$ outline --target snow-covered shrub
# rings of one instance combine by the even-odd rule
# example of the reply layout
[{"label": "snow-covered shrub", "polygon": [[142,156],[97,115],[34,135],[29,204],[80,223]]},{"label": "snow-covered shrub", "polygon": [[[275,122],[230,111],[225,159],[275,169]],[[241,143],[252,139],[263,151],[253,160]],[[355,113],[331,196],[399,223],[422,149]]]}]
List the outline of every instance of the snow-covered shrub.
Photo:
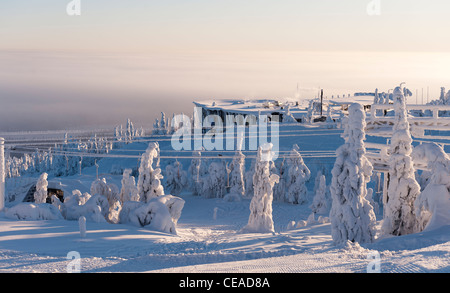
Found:
[{"label": "snow-covered shrub", "polygon": [[107,220],[113,223],[117,223],[118,219],[118,214],[120,210],[121,206],[120,196],[118,187],[114,184],[110,183],[107,183],[105,178],[100,179],[96,179],[91,185],[90,191],[92,195],[99,195],[103,196],[108,200],[109,212],[107,216]]},{"label": "snow-covered shrub", "polygon": [[45,203],[48,196],[47,190],[48,184],[47,177],[48,179],[48,174],[44,172],[45,173],[42,173],[38,180],[36,184],[36,190],[34,194],[34,200],[36,204]]},{"label": "snow-covered shrub", "polygon": [[418,231],[435,229],[441,226],[450,224],[450,159],[441,146],[434,143],[423,143],[415,148],[412,155],[415,158],[420,157],[421,160],[426,161],[426,165],[431,169],[431,175],[428,183],[422,192],[417,198],[414,204],[415,208],[415,213],[418,219]]},{"label": "snow-covered shrub", "polygon": [[318,223],[315,218],[315,214],[313,213],[311,213],[308,217],[306,221],[307,225],[314,225]]},{"label": "snow-covered shrub", "polygon": [[307,195],[308,191],[306,186],[306,182],[310,179],[311,172],[310,171],[304,162],[302,157],[298,151],[298,147],[294,146],[293,150],[290,153],[288,163],[288,174],[287,189],[286,198],[287,202],[297,204],[304,204],[307,200]]},{"label": "snow-covered shrub", "polygon": [[209,166],[208,171],[208,175],[202,180],[203,184],[203,188],[202,192],[204,197],[209,198],[222,198],[226,193],[227,175],[226,168],[223,162],[212,162]]},{"label": "snow-covered shrub", "polygon": [[166,195],[159,197],[159,201],[165,204],[168,209],[174,223],[177,224],[178,221],[181,216],[182,210],[184,206],[185,202],[182,198],[171,195]]},{"label": "snow-covered shrub", "polygon": [[290,221],[287,225],[286,229],[288,230],[292,230],[292,229],[296,228],[296,222],[294,221]]},{"label": "snow-covered shrub", "polygon": [[177,160],[172,164],[170,164],[166,166],[165,173],[165,185],[167,192],[174,194],[180,194],[184,189],[187,185],[187,172],[183,170],[182,164]]},{"label": "snow-covered shrub", "polygon": [[253,177],[254,194],[250,204],[250,214],[248,223],[242,230],[242,232],[251,232],[261,233],[274,232],[274,225],[272,217],[273,185],[279,180],[279,176],[275,174],[270,174],[270,168],[269,170],[270,162],[273,157],[272,148],[272,144],[266,143],[259,147],[257,157],[254,176]]},{"label": "snow-covered shrub", "polygon": [[326,186],[326,180],[325,175],[321,175],[321,171],[318,175],[316,179],[318,178],[317,186],[315,190],[315,194],[313,200],[313,202],[310,207],[313,213],[321,214],[325,214],[328,213],[330,204],[327,195],[328,194]]},{"label": "snow-covered shrub", "polygon": [[20,203],[8,209],[5,212],[5,216],[10,219],[25,220],[27,221],[32,220],[55,220],[62,219],[61,213],[58,208],[50,204],[46,203],[38,203],[40,204],[32,203]]},{"label": "snow-covered shrub", "polygon": [[159,144],[156,142],[151,142],[148,147],[145,153],[142,154],[139,170],[138,182],[137,184],[140,200],[144,202],[148,202],[151,199],[159,196],[164,195],[164,189],[160,181],[163,177],[161,174],[161,168],[153,168],[154,160],[157,160],[159,156]]},{"label": "snow-covered shrub", "polygon": [[177,234],[176,229],[176,223],[181,214],[181,211],[184,205],[184,200],[170,195],[166,195],[151,199],[147,202],[137,202],[133,201],[125,202],[119,215],[119,222],[125,224],[131,224],[138,227],[146,227],[153,230],[174,234]]},{"label": "snow-covered shrub", "polygon": [[375,237],[375,226],[376,218],[372,207],[366,198],[367,192],[367,184],[372,174],[373,167],[366,157],[364,141],[365,137],[365,113],[361,104],[354,103],[348,107],[349,114],[348,118],[346,142],[336,150],[337,157],[332,172],[332,181],[330,189],[332,200],[332,205],[330,215],[332,237],[335,244],[341,244],[348,241],[364,243],[373,241]]},{"label": "snow-covered shrub", "polygon": [[295,228],[299,228],[308,226],[307,225],[307,222],[304,220],[301,220],[297,221]]},{"label": "snow-covered shrub", "polygon": [[390,146],[390,154],[389,158],[390,166],[388,175],[387,190],[387,194],[384,204],[384,216],[382,228],[383,234],[398,235],[410,234],[419,231],[414,208],[414,203],[417,197],[420,193],[420,186],[415,178],[415,173],[414,164],[411,157],[412,149],[412,140],[407,119],[406,103],[403,88],[400,86],[395,88],[394,93],[394,101],[395,117],[393,129],[393,133]]},{"label": "snow-covered shrub", "polygon": [[79,195],[75,192],[70,199],[64,202],[64,207],[62,213],[66,220],[78,220],[81,216],[85,217],[87,221],[98,222],[96,223],[106,222],[109,214],[109,206],[107,198],[103,196],[98,194],[93,196],[86,196],[84,197],[89,198],[84,204],[80,205],[78,203],[79,201],[75,198]]}]

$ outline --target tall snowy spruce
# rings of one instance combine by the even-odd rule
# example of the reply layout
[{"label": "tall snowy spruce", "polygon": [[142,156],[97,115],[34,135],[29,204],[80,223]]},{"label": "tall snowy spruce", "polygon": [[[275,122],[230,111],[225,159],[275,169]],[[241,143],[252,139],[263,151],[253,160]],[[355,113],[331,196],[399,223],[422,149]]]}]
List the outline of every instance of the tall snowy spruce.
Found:
[{"label": "tall snowy spruce", "polygon": [[393,97],[394,101],[395,119],[393,129],[393,133],[390,146],[390,155],[389,159],[390,165],[389,172],[387,178],[387,192],[384,201],[384,218],[382,228],[383,234],[397,235],[403,235],[417,232],[417,222],[413,204],[420,193],[420,186],[415,178],[415,170],[411,156],[412,150],[412,140],[407,119],[405,92],[402,86],[395,88]]},{"label": "tall snowy spruce", "polygon": [[287,186],[286,201],[290,203],[299,204],[304,204],[307,200],[307,195],[308,191],[306,186],[306,182],[310,179],[311,172],[304,162],[303,159],[298,150],[299,148],[295,144],[292,150],[287,161],[288,165],[288,175]]},{"label": "tall snowy spruce", "polygon": [[257,157],[254,176],[253,177],[253,182],[254,194],[250,204],[250,214],[248,224],[240,231],[246,233],[267,233],[274,232],[274,225],[272,215],[273,185],[278,182],[279,176],[275,174],[270,175],[270,163],[272,160],[273,156],[271,143],[266,143],[259,147]]},{"label": "tall snowy spruce", "polygon": [[412,155],[414,160],[420,159],[427,164],[431,174],[426,186],[417,198],[415,202],[415,213],[418,220],[418,231],[431,230],[450,224],[450,158],[441,146],[435,143],[423,143],[414,148]]},{"label": "tall snowy spruce", "polygon": [[373,242],[376,233],[375,226],[376,218],[372,207],[366,198],[367,192],[367,183],[370,179],[373,168],[371,164],[365,156],[366,151],[364,143],[365,135],[365,113],[362,105],[354,102],[349,108],[346,143],[337,149],[337,156],[335,164],[332,170],[332,180],[330,189],[332,200],[332,205],[330,214],[330,218],[332,231],[332,237],[335,244],[342,244],[348,241],[362,243]]},{"label": "tall snowy spruce", "polygon": [[161,168],[153,168],[154,160],[157,160],[159,156],[159,144],[156,142],[151,142],[148,147],[145,153],[142,155],[139,169],[139,173],[137,187],[138,187],[139,197],[140,201],[147,202],[151,199],[159,196],[164,195],[164,189],[160,181],[163,177],[161,174]]},{"label": "tall snowy spruce", "polygon": [[35,203],[46,203],[46,201],[48,193],[47,194],[48,180],[47,182],[48,174],[46,173],[42,173],[39,178],[36,184],[36,190],[34,194],[34,197]]},{"label": "tall snowy spruce", "polygon": [[123,176],[121,181],[122,185],[120,193],[120,198],[122,203],[126,202],[127,201],[139,201],[139,193],[135,183],[135,177],[131,175],[132,171],[132,169],[125,169],[123,172]]},{"label": "tall snowy spruce", "polygon": [[244,196],[245,192],[244,171],[245,173],[245,155],[240,151],[236,151],[236,153],[230,165],[229,183],[230,189],[230,193],[238,194],[240,196]]}]

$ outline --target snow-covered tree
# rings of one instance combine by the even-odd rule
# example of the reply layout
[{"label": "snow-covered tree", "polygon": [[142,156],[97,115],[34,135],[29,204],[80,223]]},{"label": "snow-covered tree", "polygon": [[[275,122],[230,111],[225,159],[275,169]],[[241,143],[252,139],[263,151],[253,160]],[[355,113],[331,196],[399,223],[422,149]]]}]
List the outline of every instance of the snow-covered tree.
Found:
[{"label": "snow-covered tree", "polygon": [[418,220],[418,231],[435,229],[441,226],[450,224],[450,157],[444,152],[443,148],[435,143],[423,143],[415,147],[412,155],[415,160],[419,160],[425,163],[430,170],[430,177],[426,186],[414,203],[416,216]]},{"label": "snow-covered tree", "polygon": [[208,171],[208,175],[204,177],[202,181],[203,183],[203,187],[202,191],[203,195],[207,198],[222,198],[226,194],[227,176],[226,168],[223,162],[212,162],[209,166]]},{"label": "snow-covered tree", "polygon": [[207,162],[205,159],[201,159],[201,152],[199,151],[194,151],[192,155],[194,157],[193,158],[190,165],[188,169],[188,180],[190,184],[190,191],[191,189],[193,195],[197,195],[201,194],[202,188],[202,178],[207,175],[208,169]]},{"label": "snow-covered tree", "polygon": [[250,214],[248,223],[242,230],[242,232],[250,232],[263,233],[274,232],[274,225],[272,215],[273,187],[275,183],[279,181],[279,176],[275,174],[270,174],[270,161],[272,161],[273,156],[271,143],[266,143],[259,147],[257,157],[254,176],[253,175],[254,195],[250,204]]},{"label": "snow-covered tree", "polygon": [[183,190],[187,185],[187,172],[183,170],[182,164],[177,160],[172,164],[170,164],[166,166],[165,173],[165,184],[167,191],[171,194],[178,194],[182,192]]},{"label": "snow-covered tree", "polygon": [[153,133],[153,135],[157,135],[160,134],[160,124],[158,119],[156,117],[155,122],[153,125],[152,135]]},{"label": "snow-covered tree", "polygon": [[47,177],[48,179],[48,174],[44,172],[44,173],[41,174],[36,184],[36,190],[34,194],[34,199],[35,203],[39,204],[40,203],[45,203],[48,195],[47,190],[48,184]]},{"label": "snow-covered tree", "polygon": [[161,112],[161,117],[159,130],[159,134],[165,135],[168,134],[169,129],[168,128],[168,122],[167,120],[164,112]]},{"label": "snow-covered tree", "polygon": [[332,172],[332,181],[330,189],[332,200],[332,205],[330,215],[332,237],[335,244],[342,244],[347,241],[363,243],[372,242],[375,237],[375,226],[376,218],[372,207],[366,198],[367,192],[367,184],[372,174],[373,167],[366,157],[366,152],[364,143],[365,135],[365,113],[362,105],[358,103],[353,103],[348,107],[349,114],[348,118],[346,142],[336,150],[337,157]]},{"label": "snow-covered tree", "polygon": [[307,200],[307,195],[308,191],[306,186],[306,182],[310,179],[311,172],[304,162],[302,157],[298,151],[298,146],[295,145],[293,149],[289,154],[288,167],[288,174],[287,189],[286,198],[287,202],[297,204],[304,204]]},{"label": "snow-covered tree", "polygon": [[245,196],[248,197],[252,197],[254,192],[253,185],[253,178],[255,170],[256,163],[256,159],[252,159],[250,168],[246,171],[244,177],[245,175],[244,183],[245,181]]},{"label": "snow-covered tree", "polygon": [[120,199],[122,203],[128,201],[139,201],[139,195],[138,190],[135,183],[135,177],[131,176],[132,170],[130,169],[125,169],[123,172],[123,176],[121,182],[122,185],[120,195]]},{"label": "snow-covered tree", "polygon": [[159,153],[159,144],[156,142],[150,142],[146,152],[142,154],[140,163],[138,181],[137,185],[139,194],[140,201],[148,202],[152,198],[164,195],[164,189],[160,181],[163,177],[160,168],[153,168],[154,160],[158,161]]},{"label": "snow-covered tree", "polygon": [[241,151],[237,151],[229,167],[230,168],[229,183],[230,189],[230,193],[235,193],[241,196],[244,196],[245,192],[245,186],[244,177],[245,165],[244,167],[245,161],[245,156]]},{"label": "snow-covered tree", "polygon": [[275,173],[272,170],[272,174],[276,174],[280,177],[279,178],[279,182],[274,185],[273,192],[273,197],[275,201],[285,201],[286,189],[286,182],[288,178],[288,167],[285,161],[286,157],[284,155],[283,160],[280,160],[278,165],[276,169],[276,173]]},{"label": "snow-covered tree", "polygon": [[321,175],[321,171],[316,178],[317,184],[317,188],[315,188],[315,194],[314,196],[312,205],[310,207],[313,213],[321,214],[325,214],[328,213],[330,204],[327,196],[326,179],[325,175]]},{"label": "snow-covered tree", "polygon": [[398,235],[410,234],[417,231],[417,222],[414,207],[414,203],[417,197],[420,193],[420,186],[415,178],[415,171],[413,162],[411,157],[412,149],[412,140],[407,119],[406,103],[403,88],[400,86],[395,88],[394,93],[394,101],[395,119],[393,129],[393,133],[389,150],[390,154],[389,158],[390,166],[387,178],[387,192],[384,201],[384,218],[382,228],[383,234]]}]

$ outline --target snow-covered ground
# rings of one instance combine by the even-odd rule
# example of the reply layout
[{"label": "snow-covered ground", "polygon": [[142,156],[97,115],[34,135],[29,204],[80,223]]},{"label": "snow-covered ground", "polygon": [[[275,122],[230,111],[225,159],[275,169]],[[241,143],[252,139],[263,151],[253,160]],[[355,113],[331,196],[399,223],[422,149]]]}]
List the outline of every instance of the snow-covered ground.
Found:
[{"label": "snow-covered ground", "polygon": [[434,231],[379,240],[374,243],[361,246],[357,244],[350,244],[337,247],[332,244],[330,224],[318,224],[292,230],[285,230],[282,226],[292,219],[306,219],[309,212],[307,206],[298,206],[282,203],[274,203],[274,221],[278,227],[279,232],[262,234],[242,234],[238,232],[247,222],[249,201],[235,202],[225,202],[220,199],[205,199],[185,194],[186,204],[179,222],[177,236],[121,224],[87,223],[87,238],[80,238],[78,222],[61,220],[53,221],[20,221],[10,220],[2,216],[0,220],[0,272],[65,272],[74,260],[67,260],[68,252],[77,251],[81,255],[80,266],[81,272],[237,272],[245,273],[266,272],[292,273],[297,272],[366,272],[369,265],[374,259],[369,257],[377,250],[380,254],[380,272],[450,272],[450,225]]},{"label": "snow-covered ground", "polygon": [[[330,183],[330,168],[335,160],[331,155],[343,141],[340,137],[342,130],[338,129],[300,127],[295,129],[281,129],[280,151],[290,151],[294,143],[298,145],[306,163],[313,175],[308,186],[309,202],[303,205],[274,201],[273,208],[274,233],[240,233],[241,229],[248,223],[250,198],[232,202],[217,198],[207,198],[193,195],[187,190],[177,195],[186,201],[177,225],[177,235],[153,231],[125,224],[87,223],[87,236],[81,238],[77,221],[58,220],[38,221],[20,221],[7,218],[4,212],[0,213],[0,272],[65,272],[77,265],[77,261],[70,257],[75,250],[80,256],[79,267],[81,272],[294,272],[365,272],[372,269],[378,256],[381,272],[450,272],[450,225],[435,230],[403,236],[378,239],[373,243],[361,245],[349,243],[337,246],[332,243],[330,223],[317,223],[289,230],[287,225],[292,221],[307,220],[311,213],[312,189],[316,172],[321,169]],[[137,158],[110,158],[99,160],[99,175],[120,187],[121,175],[111,175],[111,169],[137,167]],[[57,178],[67,190],[77,189],[87,193],[96,176],[96,167],[82,169],[82,175]],[[138,141],[113,152],[139,156],[144,151],[149,142]],[[170,140],[160,140],[161,156],[175,155],[170,149]],[[186,170],[191,159],[179,159]],[[16,202],[6,203],[7,209],[21,200],[17,197]],[[381,215],[377,215],[377,228],[380,229]],[[18,186],[9,184],[8,191]],[[247,170],[251,164],[247,159]],[[316,156],[307,156],[316,152]]]}]

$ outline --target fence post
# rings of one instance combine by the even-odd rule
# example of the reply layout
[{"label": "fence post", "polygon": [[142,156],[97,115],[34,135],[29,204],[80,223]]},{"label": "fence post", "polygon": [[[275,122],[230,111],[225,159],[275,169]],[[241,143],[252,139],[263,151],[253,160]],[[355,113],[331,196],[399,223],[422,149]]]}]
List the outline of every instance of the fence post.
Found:
[{"label": "fence post", "polygon": [[4,138],[0,138],[0,211],[4,209],[5,197],[5,164],[4,145]]}]

